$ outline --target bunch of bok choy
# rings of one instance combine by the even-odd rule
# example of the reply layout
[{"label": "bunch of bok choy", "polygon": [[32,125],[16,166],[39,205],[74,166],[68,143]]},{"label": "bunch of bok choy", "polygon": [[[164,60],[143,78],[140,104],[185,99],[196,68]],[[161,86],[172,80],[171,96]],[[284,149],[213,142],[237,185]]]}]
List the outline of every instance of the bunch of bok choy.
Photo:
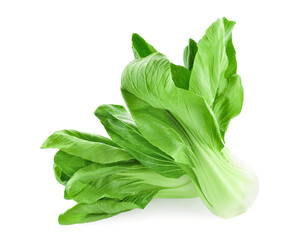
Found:
[{"label": "bunch of bok choy", "polygon": [[143,208],[154,198],[189,198],[200,197],[209,210],[218,216],[229,218],[245,212],[254,201],[258,190],[258,182],[254,172],[237,159],[225,145],[224,137],[231,119],[240,113],[243,102],[243,90],[240,77],[237,73],[236,53],[232,41],[232,32],[235,22],[220,18],[210,26],[203,37],[198,43],[191,39],[184,51],[184,66],[175,65],[137,34],[132,35],[132,46],[135,59],[127,65],[122,74],[121,91],[129,112],[121,105],[100,105],[94,113],[106,130],[111,139],[95,134],[84,133],[73,130],[64,130],[55,132],[43,143],[42,148],[54,148],[59,149],[54,158],[54,170],[57,181],[65,186],[64,197],[76,201],[76,205],[59,216],[59,224],[70,224],[90,222],[106,218],[137,208]]}]

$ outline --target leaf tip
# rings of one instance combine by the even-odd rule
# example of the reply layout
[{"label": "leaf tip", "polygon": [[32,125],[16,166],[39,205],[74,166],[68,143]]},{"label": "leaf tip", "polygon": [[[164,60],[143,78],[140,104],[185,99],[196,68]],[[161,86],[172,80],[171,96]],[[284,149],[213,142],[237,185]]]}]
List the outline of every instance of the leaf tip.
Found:
[{"label": "leaf tip", "polygon": [[98,118],[102,117],[103,107],[105,105],[99,105],[101,106],[97,107],[94,113],[94,115]]},{"label": "leaf tip", "polygon": [[132,36],[131,40],[132,38],[132,42],[134,42],[134,40],[139,39],[142,37],[138,34],[136,33],[133,33]]},{"label": "leaf tip", "polygon": [[68,225],[72,224],[68,222],[65,216],[65,213],[61,214],[58,216],[58,223],[61,225]]},{"label": "leaf tip", "polygon": [[47,138],[42,144],[40,147],[40,149],[47,149],[48,147],[48,139],[50,138]]}]

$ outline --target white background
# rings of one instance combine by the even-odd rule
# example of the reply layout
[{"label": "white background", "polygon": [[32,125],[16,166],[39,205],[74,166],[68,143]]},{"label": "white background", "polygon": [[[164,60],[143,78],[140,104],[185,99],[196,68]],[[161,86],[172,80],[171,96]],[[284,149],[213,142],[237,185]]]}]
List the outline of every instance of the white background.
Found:
[{"label": "white background", "polygon": [[[306,122],[307,86],[307,23],[305,1],[165,1],[14,1],[0,2],[0,84],[1,198],[1,239],[201,239],[306,239],[307,193]],[[58,225],[57,216],[74,204],[63,199],[63,189],[54,178],[52,167],[54,150],[40,150],[40,145],[53,131],[68,128],[105,135],[103,128],[93,114],[96,107],[104,103],[124,104],[119,91],[121,72],[126,64],[133,59],[130,39],[133,32],[138,33],[176,64],[182,64],[182,53],[189,37],[199,40],[213,21],[222,16],[238,21],[232,36],[237,51],[238,71],[242,77],[245,93],[245,100],[242,114],[232,121],[226,139],[228,147],[256,171],[260,182],[260,192],[253,207],[241,216],[226,220],[213,216],[199,199],[183,200],[153,200],[145,210],[134,210],[112,218],[88,224],[65,226]]]}]

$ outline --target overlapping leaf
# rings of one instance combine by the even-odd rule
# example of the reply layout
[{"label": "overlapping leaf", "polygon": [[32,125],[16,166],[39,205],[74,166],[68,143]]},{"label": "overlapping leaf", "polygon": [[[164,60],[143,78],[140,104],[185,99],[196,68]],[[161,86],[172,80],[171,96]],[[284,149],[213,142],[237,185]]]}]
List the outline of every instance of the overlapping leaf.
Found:
[{"label": "overlapping leaf", "polygon": [[[79,203],[59,216],[59,224],[71,224],[94,221],[110,217],[135,208],[144,208],[154,196],[158,197],[167,198],[171,197],[176,198],[188,198],[197,196],[197,192],[187,176],[183,176],[178,179],[169,179],[151,170],[144,165],[135,160],[121,160],[105,164],[99,164],[93,161],[86,160],[80,157],[59,150],[55,155],[54,160],[54,170],[56,178],[60,183],[66,186],[64,193],[64,199],[73,199]],[[69,139],[77,142],[81,139],[87,138],[87,146],[102,139],[97,135],[81,133],[77,131],[70,130],[64,132],[74,133],[75,136],[79,136],[79,139]],[[163,163],[163,158],[171,158],[148,143],[149,149],[154,151],[158,162],[160,157]],[[62,144],[58,144],[68,152],[74,152],[75,144],[71,145],[73,150],[66,144],[64,148]],[[116,146],[118,149],[122,149],[112,141],[108,139],[106,141],[110,146]],[[122,120],[130,114],[126,113],[118,116]],[[111,111],[108,107],[105,111],[115,113]],[[134,132],[140,134],[136,128]],[[122,106],[116,106],[124,110]],[[129,118],[125,119],[129,122]]]},{"label": "overlapping leaf", "polygon": [[124,107],[116,105],[102,105],[95,110],[95,114],[99,119],[104,126],[108,134],[112,139],[113,141],[124,149],[136,159],[142,163],[145,166],[164,176],[177,178],[183,175],[184,173],[181,168],[176,165],[171,157],[147,141],[141,134],[137,128],[133,120],[129,114]]},{"label": "overlapping leaf", "polygon": [[133,159],[133,157],[109,139],[95,134],[83,133],[79,132],[75,130],[62,130],[54,133],[46,139],[41,148],[56,148],[62,151],[72,155],[77,156],[86,160],[92,161],[98,163],[104,164]]},{"label": "overlapping leaf", "polygon": [[170,63],[165,56],[159,53],[154,53],[145,58],[136,60],[130,63],[125,69],[122,75],[122,84],[121,88],[123,96],[129,109],[131,114],[143,136],[153,144],[176,159],[179,159],[187,153],[189,144],[186,136],[189,135],[193,138],[202,139],[207,145],[218,149],[222,149],[223,145],[216,120],[211,109],[202,98],[191,92],[176,87],[171,77],[171,70]]},{"label": "overlapping leaf", "polygon": [[[143,182],[142,176],[146,175],[147,168],[136,162],[129,162],[114,166],[106,166],[99,164],[92,164],[77,171],[69,181],[66,186],[66,190],[68,195],[77,202],[86,203],[92,203],[104,197],[111,198],[124,199],[125,197],[132,196],[144,193],[153,192],[157,193],[160,190],[158,186],[148,184]],[[134,176],[138,172],[145,175],[140,175],[140,179]]]},{"label": "overlapping leaf", "polygon": [[89,204],[85,203],[79,203],[64,213],[60,215],[58,220],[60,224],[64,225],[68,225],[80,223],[86,223],[108,218],[133,209],[138,208],[144,208],[151,200],[153,196],[150,194],[146,195],[131,197],[122,200],[105,198]]}]

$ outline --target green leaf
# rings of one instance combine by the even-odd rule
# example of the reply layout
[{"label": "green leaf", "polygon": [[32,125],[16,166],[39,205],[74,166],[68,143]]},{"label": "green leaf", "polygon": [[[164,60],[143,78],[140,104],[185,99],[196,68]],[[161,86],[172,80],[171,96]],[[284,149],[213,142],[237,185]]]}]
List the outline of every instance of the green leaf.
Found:
[{"label": "green leaf", "polygon": [[235,25],[235,21],[229,21],[225,18],[223,18],[223,22],[225,30],[225,42],[226,52],[228,60],[228,65],[225,73],[225,77],[226,79],[230,77],[231,75],[236,74],[237,70],[236,52],[232,42],[232,31]]},{"label": "green leaf", "polygon": [[132,36],[132,47],[134,55],[136,59],[141,58],[147,57],[149,55],[155,52],[156,52],[155,48],[149,44],[139,35],[135,33]]},{"label": "green leaf", "polygon": [[41,148],[56,148],[61,150],[69,154],[80,157],[86,160],[92,161],[98,163],[104,164],[129,160],[134,158],[109,139],[98,135],[86,133],[82,133],[75,130],[60,130],[62,131],[57,131],[47,138],[47,139],[43,144]]},{"label": "green leaf", "polygon": [[197,197],[198,194],[190,180],[186,175],[176,179],[174,178],[167,178],[149,169],[136,161],[129,161],[131,162],[118,163],[111,165],[103,165],[94,163],[77,171],[66,184],[66,194],[71,198],[80,203],[92,203],[104,197],[120,199],[151,193],[155,196],[162,198],[176,198],[180,197],[185,198]]},{"label": "green leaf", "polygon": [[184,65],[187,69],[191,71],[193,67],[195,57],[198,50],[198,48],[197,44],[193,39],[189,39],[189,44],[184,50],[184,58],[183,56]]},{"label": "green leaf", "polygon": [[[146,167],[136,162],[130,162],[128,163],[123,163],[117,166],[107,166],[99,164],[92,164],[77,171],[70,179],[66,185],[66,192],[71,198],[80,203],[92,203],[104,197],[122,199],[128,196],[132,196],[144,193],[153,192],[153,191],[157,192],[160,188],[154,185],[149,185],[142,180],[142,175],[146,174],[146,171],[151,172]],[[129,174],[133,174],[136,173],[140,173],[140,178],[134,177],[129,177]]]},{"label": "green leaf", "polygon": [[225,27],[225,40],[226,52],[228,60],[228,66],[225,73],[225,77],[221,79],[212,107],[219,124],[221,132],[223,139],[227,129],[232,118],[236,117],[241,111],[243,103],[243,88],[241,82],[240,76],[236,74],[237,68],[236,53],[232,41],[232,30],[235,24],[235,21],[229,21],[225,18],[223,18],[223,22]]},{"label": "green leaf", "polygon": [[225,18],[218,20],[210,26],[205,35],[199,42],[199,47],[195,59],[194,67],[191,74],[189,90],[203,97],[207,103],[211,106],[219,125],[221,133],[223,139],[229,124],[230,120],[239,114],[241,110],[243,102],[243,90],[239,76],[235,75],[237,70],[236,53],[232,41],[232,31],[235,25],[235,21],[229,21]]},{"label": "green leaf", "polygon": [[171,64],[171,70],[172,78],[176,87],[181,88],[187,90],[188,90],[189,86],[190,74],[191,74],[189,70],[186,68],[179,65]]},{"label": "green leaf", "polygon": [[64,191],[64,199],[69,200],[73,199],[67,194],[66,189],[65,188]]},{"label": "green leaf", "polygon": [[227,68],[228,62],[226,53],[225,48],[225,39],[226,35],[223,20],[219,19],[211,25],[207,30],[203,38],[199,41],[197,54],[196,54],[190,80],[189,91],[193,92],[200,96],[204,98],[208,105],[211,106],[213,102],[220,82],[224,75]]},{"label": "green leaf", "polygon": [[217,119],[219,123],[221,133],[224,139],[225,132],[228,128],[230,120],[239,114],[241,111],[243,103],[243,89],[240,76],[235,74],[228,78],[225,86],[219,90],[213,105],[213,110]]},{"label": "green leaf", "polygon": [[171,157],[147,141],[141,134],[135,125],[134,121],[126,110],[123,106],[115,105],[100,105],[95,112],[95,114],[99,119],[104,126],[109,135],[113,141],[123,148],[145,166],[164,176],[177,178],[183,175],[184,173],[173,161]]},{"label": "green leaf", "polygon": [[81,158],[79,157],[68,154],[60,150],[55,154],[54,160],[55,164],[60,167],[65,174],[70,177],[72,177],[74,173],[78,171],[78,170],[91,164],[92,162]]},{"label": "green leaf", "polygon": [[122,200],[105,198],[90,204],[82,203],[76,204],[76,205],[59,216],[58,220],[61,225],[68,225],[80,223],[86,223],[108,218],[127,211],[137,208],[144,208],[149,202],[153,198],[149,193],[148,195],[144,195],[131,198],[124,199]]},{"label": "green leaf", "polygon": [[67,185],[66,184],[70,178],[70,177],[66,175],[60,167],[55,163],[53,164],[53,168],[56,180],[61,184],[63,185]]}]

